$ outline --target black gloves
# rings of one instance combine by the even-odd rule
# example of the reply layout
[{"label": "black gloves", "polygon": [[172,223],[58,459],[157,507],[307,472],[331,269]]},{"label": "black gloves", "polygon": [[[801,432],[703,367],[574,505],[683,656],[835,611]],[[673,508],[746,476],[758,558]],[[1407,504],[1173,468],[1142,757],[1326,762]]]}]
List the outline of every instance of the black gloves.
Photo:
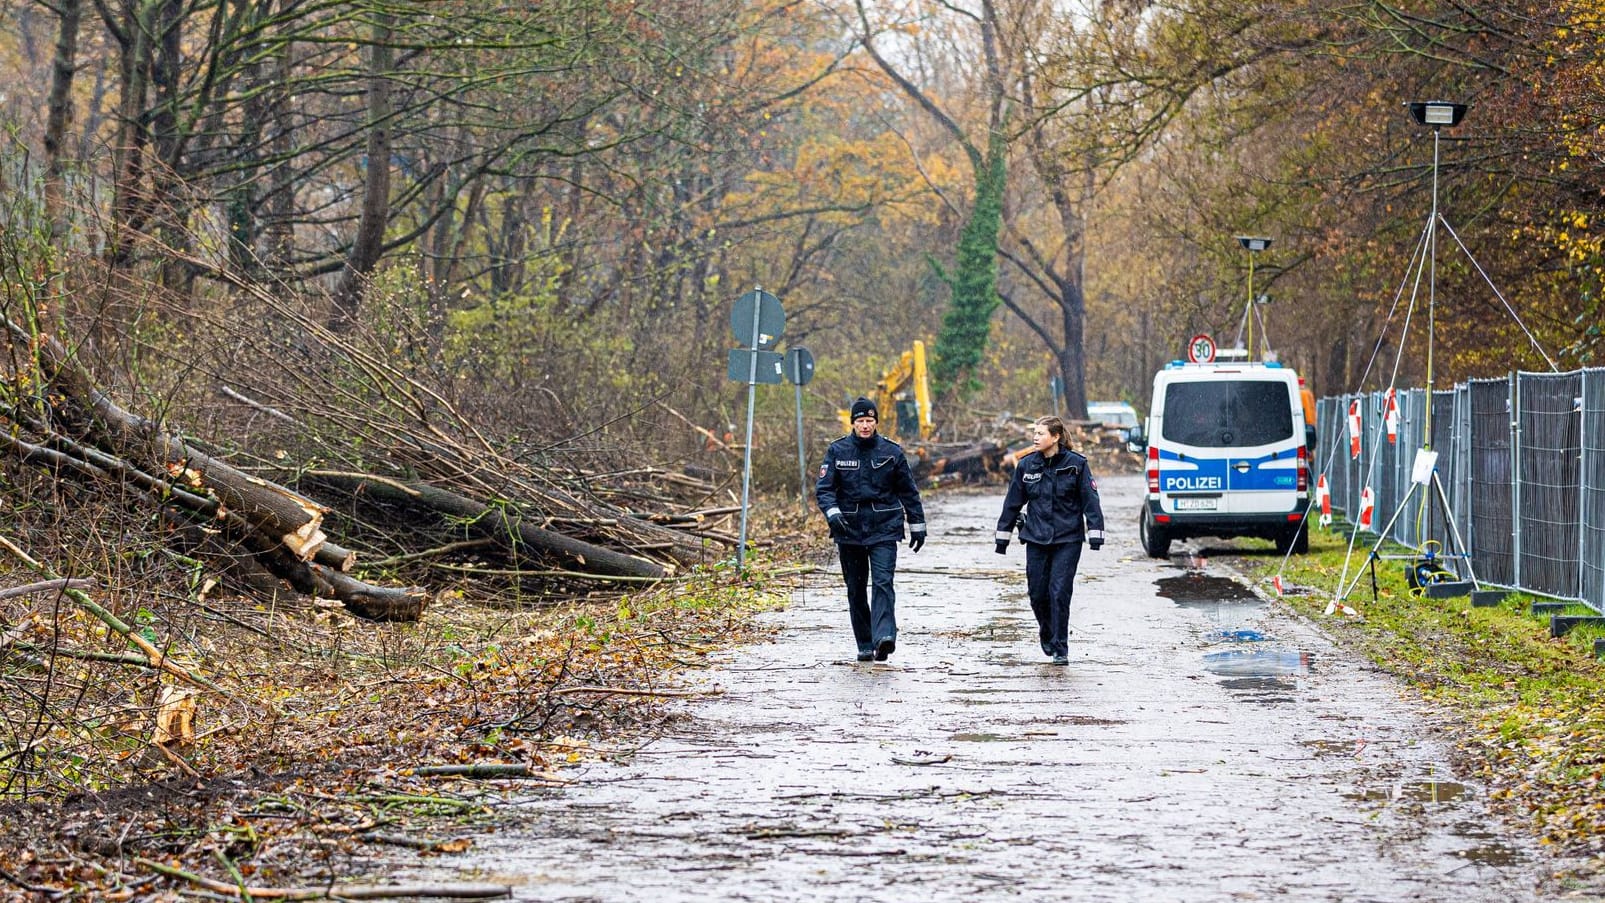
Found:
[{"label": "black gloves", "polygon": [[926,538],[924,533],[910,534],[909,544],[910,550],[915,553],[919,552],[923,546]]},{"label": "black gloves", "polygon": [[841,514],[837,513],[828,517],[827,521],[832,538],[839,538],[844,534],[845,526],[845,519]]},{"label": "black gloves", "polygon": [[997,554],[1005,554],[1009,545],[1009,540],[997,540],[996,543],[995,550]]},{"label": "black gloves", "polygon": [[1095,551],[1100,550],[1103,543],[1103,539],[1090,539],[1088,542],[1090,549]]}]

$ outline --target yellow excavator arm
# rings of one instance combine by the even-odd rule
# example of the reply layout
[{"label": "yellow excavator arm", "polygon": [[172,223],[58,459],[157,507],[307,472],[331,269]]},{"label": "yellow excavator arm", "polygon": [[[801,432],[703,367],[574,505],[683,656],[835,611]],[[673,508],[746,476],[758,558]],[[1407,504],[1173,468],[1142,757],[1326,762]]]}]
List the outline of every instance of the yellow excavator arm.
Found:
[{"label": "yellow excavator arm", "polygon": [[[923,341],[915,340],[911,349],[902,353],[896,363],[885,371],[873,390],[866,395],[876,404],[880,419],[880,433],[897,440],[931,440],[935,432],[931,414],[931,396],[925,347]],[[850,411],[842,408],[839,413],[844,431],[851,431]]]}]

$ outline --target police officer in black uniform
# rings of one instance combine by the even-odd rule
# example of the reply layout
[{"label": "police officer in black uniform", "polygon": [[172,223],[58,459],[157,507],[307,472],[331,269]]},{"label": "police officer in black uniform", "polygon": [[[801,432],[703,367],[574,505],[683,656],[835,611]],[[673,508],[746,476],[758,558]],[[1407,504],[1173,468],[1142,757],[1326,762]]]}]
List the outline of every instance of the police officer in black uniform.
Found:
[{"label": "police officer in black uniform", "polygon": [[851,407],[852,432],[829,445],[816,485],[816,501],[826,518],[837,547],[847,591],[850,619],[858,650],[858,661],[884,661],[895,649],[896,634],[894,579],[898,542],[904,538],[904,520],[908,520],[909,548],[917,553],[925,543],[926,527],[921,499],[909,465],[899,445],[877,434],[878,413],[874,403],[862,396]]},{"label": "police officer in black uniform", "polygon": [[1042,649],[1055,665],[1068,665],[1068,622],[1075,575],[1078,567],[1083,539],[1095,551],[1102,547],[1104,522],[1098,491],[1086,458],[1068,448],[1065,426],[1058,417],[1042,417],[1034,423],[1032,433],[1034,450],[1021,458],[1015,468],[996,530],[996,553],[1005,554],[1015,528],[1018,524],[1020,540],[1025,544],[1029,599],[1038,624]]}]

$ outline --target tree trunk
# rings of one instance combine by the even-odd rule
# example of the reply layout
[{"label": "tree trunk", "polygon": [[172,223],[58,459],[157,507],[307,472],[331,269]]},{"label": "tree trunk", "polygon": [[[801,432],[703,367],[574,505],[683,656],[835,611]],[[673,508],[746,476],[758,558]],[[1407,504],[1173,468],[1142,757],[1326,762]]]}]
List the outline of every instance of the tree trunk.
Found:
[{"label": "tree trunk", "polygon": [[447,517],[467,523],[475,533],[516,549],[520,544],[568,559],[578,570],[618,576],[661,578],[672,575],[672,568],[644,559],[580,540],[536,526],[505,507],[492,507],[458,494],[428,484],[414,483],[401,486],[385,481],[350,478],[356,492],[394,504],[427,510],[438,516]]},{"label": "tree trunk", "polygon": [[43,141],[46,157],[46,176],[44,189],[46,213],[50,221],[53,241],[60,241],[68,232],[64,182],[66,134],[74,118],[72,88],[77,65],[78,34],[81,17],[81,0],[60,0],[54,5],[59,15],[58,33],[52,68],[52,83],[49,96],[46,128]]},{"label": "tree trunk", "polygon": [[[300,562],[310,560],[326,540],[320,524],[328,509],[292,491],[244,473],[193,448],[153,422],[124,410],[94,385],[88,374],[76,366],[60,343],[49,335],[38,337],[39,362],[45,379],[91,420],[87,427],[97,442],[115,456],[133,462],[136,470],[166,472],[177,485],[195,493],[214,492],[222,507],[219,518],[238,517],[273,538]],[[27,342],[27,332],[9,321],[7,326],[19,341]]]},{"label": "tree trunk", "polygon": [[[48,448],[7,436],[6,443],[19,459],[60,470],[71,469],[88,478],[135,484],[163,501],[166,512],[182,520],[205,521],[219,525],[228,536],[248,549],[259,563],[299,591],[338,599],[357,616],[378,621],[417,620],[429,599],[421,587],[387,588],[373,586],[344,574],[355,556],[347,550],[328,546],[320,526],[327,508],[286,488],[249,475],[200,452],[151,421],[122,409],[101,392],[55,338],[41,334],[31,346],[37,349],[37,363],[56,407],[48,422],[74,424],[84,440],[57,434],[51,440],[60,448]],[[28,331],[9,320],[0,320],[21,347],[30,347]],[[149,475],[165,470],[170,480],[164,483]]]},{"label": "tree trunk", "polygon": [[392,16],[376,12],[368,92],[368,136],[366,150],[366,175],[361,215],[351,250],[335,295],[331,328],[338,332],[348,331],[355,326],[366,284],[380,259],[389,211],[390,176],[393,134],[390,72],[394,61],[394,51],[390,44]]},{"label": "tree trunk", "polygon": [[271,121],[269,151],[272,162],[267,178],[268,192],[263,202],[266,209],[265,217],[263,257],[266,271],[275,273],[287,270],[293,258],[296,185],[292,163],[294,146],[297,134],[293,112],[295,97],[290,87],[293,67],[293,44],[287,40],[267,64],[270,68],[269,82],[271,86],[267,90],[268,117]]}]

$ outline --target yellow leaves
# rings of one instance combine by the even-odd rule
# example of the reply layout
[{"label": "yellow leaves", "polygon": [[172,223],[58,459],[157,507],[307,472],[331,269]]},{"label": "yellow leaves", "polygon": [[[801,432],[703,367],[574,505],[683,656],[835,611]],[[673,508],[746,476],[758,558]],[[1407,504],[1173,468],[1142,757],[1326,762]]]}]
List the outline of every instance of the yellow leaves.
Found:
[{"label": "yellow leaves", "polygon": [[556,749],[560,757],[569,764],[576,764],[588,758],[594,758],[597,753],[586,740],[567,736],[559,736],[546,741],[547,745]]},{"label": "yellow leaves", "polygon": [[467,836],[453,839],[435,842],[428,848],[427,852],[446,853],[455,854],[465,852],[472,847],[473,840]]}]

